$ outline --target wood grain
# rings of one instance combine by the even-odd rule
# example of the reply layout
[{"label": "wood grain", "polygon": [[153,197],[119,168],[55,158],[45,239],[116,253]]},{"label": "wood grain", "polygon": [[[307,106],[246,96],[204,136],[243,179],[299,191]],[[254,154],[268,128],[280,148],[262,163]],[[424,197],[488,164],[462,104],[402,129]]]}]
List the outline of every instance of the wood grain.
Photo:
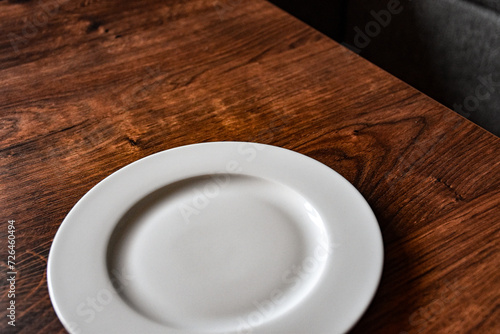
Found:
[{"label": "wood grain", "polygon": [[6,309],[6,227],[8,219],[15,219],[17,228],[18,310],[15,329],[7,325],[3,310],[0,324],[1,333],[65,333],[49,301],[46,280],[46,262],[52,239],[69,209],[96,183],[123,166],[147,155],[184,144],[225,140],[255,141],[290,148],[320,161],[342,174],[364,195],[377,215],[383,234],[385,249],[385,269],[375,300],[351,333],[492,333],[500,330],[499,222],[500,212],[500,140],[265,1],[153,1],[48,0],[44,1],[0,1],[0,197],[2,216],[0,233],[1,271],[1,310]]}]

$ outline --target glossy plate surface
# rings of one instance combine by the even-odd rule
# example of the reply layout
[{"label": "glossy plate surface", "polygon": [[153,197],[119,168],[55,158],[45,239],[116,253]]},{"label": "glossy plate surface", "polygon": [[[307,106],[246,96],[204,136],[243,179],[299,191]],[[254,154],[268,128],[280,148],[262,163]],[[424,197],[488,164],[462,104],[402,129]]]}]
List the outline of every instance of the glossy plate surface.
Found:
[{"label": "glossy plate surface", "polygon": [[377,221],[366,201],[350,183],[330,168],[306,156],[277,147],[253,143],[217,142],[185,146],[158,153],[135,162],[112,174],[88,192],[72,209],[57,232],[50,252],[47,272],[50,296],[57,314],[68,331],[75,333],[341,333],[352,327],[366,309],[376,291],[382,270],[383,244]]}]

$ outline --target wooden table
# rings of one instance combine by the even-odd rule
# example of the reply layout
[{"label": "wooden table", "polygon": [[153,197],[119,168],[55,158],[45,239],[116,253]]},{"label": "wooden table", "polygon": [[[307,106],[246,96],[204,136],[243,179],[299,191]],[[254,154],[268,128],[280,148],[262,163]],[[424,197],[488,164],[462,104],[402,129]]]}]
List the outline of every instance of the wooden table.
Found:
[{"label": "wooden table", "polygon": [[[499,139],[263,0],[153,1],[45,0],[41,2],[0,1],[0,134],[1,272],[0,333],[65,333],[49,301],[46,279],[47,255],[56,231],[71,207],[95,184],[118,169],[138,159],[163,150],[192,143],[229,140],[261,142],[288,148],[317,159],[342,174],[364,195],[378,217],[385,244],[385,265],[380,287],[371,306],[351,333],[491,333],[500,330],[499,224],[500,212],[500,143]],[[17,315],[15,328],[7,325],[7,220],[16,220],[16,289]]]}]

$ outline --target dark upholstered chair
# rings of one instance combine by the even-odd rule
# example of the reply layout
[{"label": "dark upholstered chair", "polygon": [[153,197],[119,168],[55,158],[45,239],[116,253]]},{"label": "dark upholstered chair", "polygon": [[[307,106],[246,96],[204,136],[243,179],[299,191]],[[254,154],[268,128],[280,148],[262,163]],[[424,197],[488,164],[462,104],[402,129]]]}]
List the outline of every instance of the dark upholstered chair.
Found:
[{"label": "dark upholstered chair", "polygon": [[269,0],[271,1],[374,63],[486,129],[500,137],[500,0],[339,0],[335,1],[319,0]]}]

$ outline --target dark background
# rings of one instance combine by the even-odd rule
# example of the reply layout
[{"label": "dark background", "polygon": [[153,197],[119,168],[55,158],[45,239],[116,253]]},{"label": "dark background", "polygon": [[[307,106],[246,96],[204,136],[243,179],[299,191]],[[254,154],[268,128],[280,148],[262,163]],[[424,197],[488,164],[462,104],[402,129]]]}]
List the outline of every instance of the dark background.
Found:
[{"label": "dark background", "polygon": [[[484,128],[500,137],[500,0],[336,0],[269,0],[273,3],[372,62]],[[393,15],[389,9],[390,5],[397,9]]]}]

